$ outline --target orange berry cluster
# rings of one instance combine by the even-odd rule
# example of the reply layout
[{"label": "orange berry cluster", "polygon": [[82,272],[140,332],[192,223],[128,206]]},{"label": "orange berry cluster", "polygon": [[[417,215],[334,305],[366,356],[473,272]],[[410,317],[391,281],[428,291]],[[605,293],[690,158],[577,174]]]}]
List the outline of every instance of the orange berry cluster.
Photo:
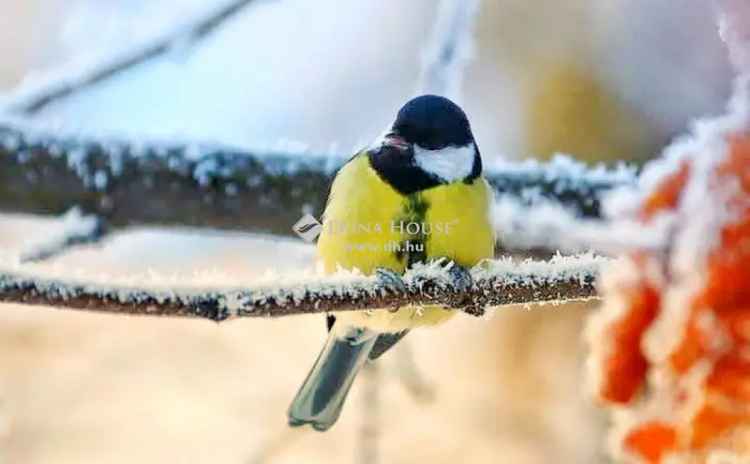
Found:
[{"label": "orange berry cluster", "polygon": [[[657,464],[669,462],[705,463],[712,453],[720,452],[742,457],[750,452],[750,289],[750,134],[734,134],[724,138],[721,158],[707,172],[706,194],[723,213],[705,229],[711,232],[696,243],[667,241],[662,250],[634,250],[617,266],[628,266],[636,270],[635,277],[619,278],[616,269],[611,270],[614,280],[605,291],[605,304],[600,325],[595,326],[592,350],[600,350],[592,358],[596,371],[596,395],[621,413],[615,436],[617,454],[625,460]],[[707,211],[691,210],[684,205],[689,186],[696,175],[696,158],[687,158],[660,182],[640,206],[637,219],[646,227],[661,214],[674,214],[672,238],[693,221],[706,221]],[[694,270],[675,272],[673,257],[684,246],[704,247],[705,251]],[[663,348],[655,351],[654,344],[663,343]],[[664,326],[674,325],[665,333]]]}]

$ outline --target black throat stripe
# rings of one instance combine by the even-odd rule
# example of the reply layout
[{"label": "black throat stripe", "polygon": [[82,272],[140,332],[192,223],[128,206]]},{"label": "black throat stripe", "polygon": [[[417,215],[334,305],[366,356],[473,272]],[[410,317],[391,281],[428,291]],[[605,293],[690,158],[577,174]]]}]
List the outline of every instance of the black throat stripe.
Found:
[{"label": "black throat stripe", "polygon": [[[390,185],[397,191],[403,195],[410,195],[434,187],[448,183],[437,176],[426,171],[416,165],[413,149],[404,152],[392,147],[385,146],[379,149],[368,151],[368,157],[371,165],[381,179]],[[462,182],[470,184],[481,175],[482,169],[481,157],[478,150],[476,150],[471,173]]]},{"label": "black throat stripe", "polygon": [[415,164],[413,149],[403,152],[388,146],[375,150],[370,150],[368,154],[370,163],[381,179],[390,185],[401,194],[408,195],[440,185],[444,183],[441,179],[425,171]]}]

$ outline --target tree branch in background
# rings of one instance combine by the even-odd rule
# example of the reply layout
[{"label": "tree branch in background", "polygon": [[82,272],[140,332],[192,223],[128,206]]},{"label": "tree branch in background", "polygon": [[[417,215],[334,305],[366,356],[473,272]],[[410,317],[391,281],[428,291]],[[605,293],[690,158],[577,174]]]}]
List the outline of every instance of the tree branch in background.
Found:
[{"label": "tree branch in background", "polygon": [[42,261],[56,256],[75,246],[99,242],[106,233],[106,225],[102,218],[95,216],[86,216],[82,215],[79,208],[75,207],[63,215],[61,219],[61,231],[56,236],[46,240],[42,243],[30,246],[19,258],[22,263]]},{"label": "tree branch in background", "polygon": [[588,254],[575,257],[557,256],[547,261],[526,260],[518,264],[507,258],[483,263],[472,269],[474,284],[470,289],[455,288],[450,272],[438,264],[416,266],[404,275],[402,285],[378,277],[344,273],[312,280],[277,284],[247,289],[214,289],[202,290],[114,286],[108,284],[80,283],[52,278],[29,277],[16,272],[0,272],[0,302],[16,303],[105,312],[113,314],[148,315],[207,318],[218,322],[235,317],[277,317],[293,315],[378,308],[396,308],[411,305],[437,304],[459,308],[470,314],[481,315],[486,307],[547,302],[563,302],[597,297],[594,282],[600,267],[606,260]]},{"label": "tree branch in background", "polygon": [[446,96],[457,101],[461,100],[460,96],[464,69],[471,56],[473,45],[473,31],[480,7],[480,0],[443,0],[438,4],[437,16],[430,41],[425,51],[419,88],[419,93],[428,93]]},{"label": "tree branch in background", "polygon": [[[303,212],[322,213],[332,176],[345,159],[333,156],[316,156],[305,153],[253,153],[221,146],[184,143],[139,144],[127,141],[84,139],[46,134],[18,122],[0,122],[0,211],[39,214],[60,215],[77,205],[84,213],[101,217],[113,228],[135,225],[173,225],[261,231],[289,235],[293,225]],[[560,158],[550,163],[505,163],[487,166],[486,176],[499,195],[515,197],[522,205],[532,205],[540,201],[551,202],[567,209],[579,217],[600,218],[600,197],[615,187],[635,184],[635,173],[629,170],[588,169],[582,164]]]},{"label": "tree branch in background", "polygon": [[[222,146],[194,144],[149,144],[109,140],[84,140],[41,133],[18,121],[0,122],[0,210],[37,214],[60,214],[75,206],[114,228],[132,225],[176,225],[260,231],[288,235],[292,224],[305,212],[320,213],[324,206],[332,176],[345,159],[333,156],[312,156],[308,153],[252,153]],[[633,171],[588,170],[581,165],[561,158],[549,165],[508,163],[488,170],[487,177],[502,198],[524,208],[543,202],[565,210],[567,216],[599,218],[600,195],[616,186],[634,183]],[[473,27],[479,8],[479,0],[442,0],[436,23],[425,57],[421,87],[423,92],[457,95],[471,45]],[[148,47],[149,53],[134,53],[132,59],[114,60],[114,64],[83,73],[74,79],[62,79],[16,105],[36,109],[81,88],[100,81],[143,60],[164,53],[175,41],[194,40],[204,37],[252,1],[234,1],[205,18],[169,37]],[[519,243],[532,250],[566,249],[545,236],[543,241],[529,239],[522,229],[530,229],[513,221],[513,229],[503,224],[501,250],[516,251]],[[101,229],[95,234],[61,241],[55,238],[37,252],[24,256],[28,261],[50,258],[76,244],[90,243],[102,237]]]},{"label": "tree branch in background", "polygon": [[39,111],[51,103],[94,85],[126,70],[168,53],[179,45],[194,44],[212,33],[225,22],[256,0],[233,0],[192,23],[151,43],[113,57],[105,62],[92,65],[71,73],[59,75],[45,79],[49,83],[30,90],[22,88],[17,96],[11,96],[4,106],[7,111],[29,115]]}]

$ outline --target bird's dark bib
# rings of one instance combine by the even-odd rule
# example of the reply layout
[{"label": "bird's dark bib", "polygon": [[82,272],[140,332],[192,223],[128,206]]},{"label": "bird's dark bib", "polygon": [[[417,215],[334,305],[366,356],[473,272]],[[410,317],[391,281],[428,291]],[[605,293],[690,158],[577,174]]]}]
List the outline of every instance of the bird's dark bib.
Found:
[{"label": "bird's dark bib", "polygon": [[[379,149],[368,151],[368,157],[371,165],[381,179],[387,183],[400,193],[404,195],[409,195],[447,183],[443,179],[420,168],[415,162],[413,150],[401,151],[392,147],[384,146]],[[482,172],[481,156],[477,149],[471,173],[462,182],[470,184],[480,176]]]},{"label": "bird's dark bib", "polygon": [[438,177],[426,172],[415,164],[413,150],[403,151],[390,147],[383,147],[377,150],[371,150],[368,154],[371,165],[383,181],[387,183],[400,193],[404,195],[409,195],[430,188],[440,185],[443,183]]}]

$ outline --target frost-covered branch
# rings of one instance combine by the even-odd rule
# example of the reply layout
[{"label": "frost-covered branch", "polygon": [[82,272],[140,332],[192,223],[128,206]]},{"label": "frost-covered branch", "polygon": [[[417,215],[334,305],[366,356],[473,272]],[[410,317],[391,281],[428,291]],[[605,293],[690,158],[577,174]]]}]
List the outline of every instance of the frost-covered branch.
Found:
[{"label": "frost-covered branch", "polygon": [[480,0],[442,0],[439,4],[435,23],[430,42],[426,48],[419,87],[419,93],[428,93],[447,96],[455,100],[460,100],[460,93],[464,69],[472,53],[474,27],[480,5]]},{"label": "frost-covered branch", "polygon": [[0,211],[59,215],[76,205],[85,213],[100,216],[113,228],[136,224],[202,226],[223,229],[256,230],[287,234],[303,211],[321,212],[332,174],[342,161],[338,158],[298,154],[252,153],[218,145],[153,143],[149,144],[48,136],[15,126],[0,124]]},{"label": "frost-covered branch", "polygon": [[4,102],[5,110],[28,115],[39,111],[51,103],[94,85],[136,66],[168,53],[176,47],[183,47],[187,44],[192,46],[212,33],[226,21],[233,17],[256,0],[232,0],[202,17],[197,19],[192,23],[142,46],[115,55],[102,62],[93,63],[87,66],[77,67],[72,71],[64,69],[49,76],[45,76],[44,81],[31,88],[22,87],[17,93]]},{"label": "frost-covered branch", "polygon": [[439,304],[459,308],[473,315],[483,314],[485,307],[587,299],[596,297],[594,282],[604,259],[587,254],[575,257],[558,256],[548,261],[525,261],[518,263],[507,258],[483,263],[472,270],[473,286],[466,290],[457,289],[453,284],[452,275],[440,265],[416,266],[404,275],[402,285],[378,277],[342,272],[332,276],[262,285],[252,288],[179,289],[142,286],[134,287],[111,285],[107,283],[85,283],[56,278],[30,277],[16,271],[0,273],[0,302],[17,303],[120,314],[208,318],[216,322],[239,317],[276,317],[303,314],[379,308],[395,308],[411,305]]},{"label": "frost-covered branch", "polygon": [[[254,152],[223,146],[184,142],[164,143],[139,143],[106,139],[82,138],[52,134],[32,128],[25,122],[0,121],[0,211],[60,215],[77,205],[84,213],[102,217],[114,228],[132,225],[176,225],[260,231],[287,234],[303,212],[322,213],[332,175],[346,159],[342,157],[316,155],[308,153]],[[601,196],[615,187],[635,184],[635,173],[627,169],[590,168],[566,158],[558,158],[550,163],[498,163],[487,166],[486,176],[499,195],[514,197],[521,205],[533,205],[543,200],[565,208],[577,216],[599,218]]]}]

